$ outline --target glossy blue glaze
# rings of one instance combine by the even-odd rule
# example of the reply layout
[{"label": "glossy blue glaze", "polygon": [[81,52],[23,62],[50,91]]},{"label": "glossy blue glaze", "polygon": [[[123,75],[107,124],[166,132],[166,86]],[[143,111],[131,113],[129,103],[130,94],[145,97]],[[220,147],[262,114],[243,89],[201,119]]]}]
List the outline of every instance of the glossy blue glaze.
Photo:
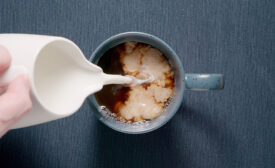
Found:
[{"label": "glossy blue glaze", "polygon": [[206,74],[202,75],[196,74],[189,74],[185,75],[182,64],[179,58],[172,48],[162,40],[155,36],[146,33],[138,32],[125,32],[111,37],[98,46],[91,56],[90,61],[97,64],[102,55],[109,49],[119,44],[129,41],[134,41],[141,42],[152,45],[153,47],[157,48],[166,56],[170,63],[173,69],[175,77],[175,91],[172,100],[161,115],[155,119],[144,124],[136,125],[124,123],[119,122],[114,120],[100,110],[100,108],[95,99],[93,95],[89,97],[90,102],[90,106],[94,109],[99,120],[111,128],[120,132],[132,134],[137,134],[146,133],[154,130],[160,127],[169,121],[175,114],[178,110],[183,100],[184,92],[185,89],[196,90],[202,90],[219,89],[223,88],[223,79],[222,75],[216,74]]},{"label": "glossy blue glaze", "polygon": [[204,91],[210,90],[214,90],[223,89],[224,87],[224,76],[221,74],[195,74],[189,73],[185,75],[185,89],[188,90],[199,90],[197,91],[206,90]]}]

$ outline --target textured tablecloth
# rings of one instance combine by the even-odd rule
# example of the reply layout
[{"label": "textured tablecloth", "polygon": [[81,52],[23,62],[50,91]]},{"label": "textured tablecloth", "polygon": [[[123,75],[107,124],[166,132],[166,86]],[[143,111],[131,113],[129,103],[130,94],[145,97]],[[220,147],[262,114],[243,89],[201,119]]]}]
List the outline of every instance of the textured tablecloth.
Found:
[{"label": "textured tablecloth", "polygon": [[78,112],[70,117],[45,124],[11,131],[0,140],[0,168],[65,168],[108,167],[129,168],[152,167],[209,168],[270,168],[275,167],[275,45],[275,25],[275,0],[164,0],[160,1],[144,0],[108,0],[49,0],[45,1],[31,0],[0,0],[0,33],[30,33],[63,36],[73,40],[83,51],[87,59],[99,44],[107,38],[120,32],[133,31],[140,31],[150,33],[159,37],[168,43],[176,51],[184,65],[185,72],[202,73],[223,73],[225,77],[225,87],[223,91],[202,92],[186,91],[182,106],[173,119],[163,127],[151,133],[140,135],[128,135],[116,132],[105,126],[97,120],[86,101]]}]

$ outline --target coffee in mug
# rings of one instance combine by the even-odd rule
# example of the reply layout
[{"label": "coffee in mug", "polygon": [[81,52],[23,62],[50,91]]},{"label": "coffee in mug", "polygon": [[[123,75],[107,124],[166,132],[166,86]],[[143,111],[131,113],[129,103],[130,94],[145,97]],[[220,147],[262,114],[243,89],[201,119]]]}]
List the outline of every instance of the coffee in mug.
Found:
[{"label": "coffee in mug", "polygon": [[96,93],[95,97],[102,109],[103,109],[116,119],[123,122],[136,122],[152,120],[160,115],[165,109],[172,97],[174,92],[174,73],[170,64],[166,57],[157,49],[147,44],[133,41],[131,42],[126,42],[118,45],[108,50],[100,59],[98,63],[105,73],[128,75],[135,78],[134,83],[127,85],[105,85],[102,90]]}]

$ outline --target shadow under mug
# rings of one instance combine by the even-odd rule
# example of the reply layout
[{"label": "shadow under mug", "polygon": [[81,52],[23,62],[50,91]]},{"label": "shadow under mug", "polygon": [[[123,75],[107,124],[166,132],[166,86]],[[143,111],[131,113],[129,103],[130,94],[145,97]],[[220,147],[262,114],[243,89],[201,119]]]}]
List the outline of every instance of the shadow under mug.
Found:
[{"label": "shadow under mug", "polygon": [[160,50],[166,58],[167,58],[173,69],[175,78],[174,84],[174,94],[171,101],[160,116],[150,121],[143,122],[139,123],[125,123],[118,121],[114,119],[104,112],[102,111],[95,98],[92,94],[88,99],[90,106],[93,110],[100,121],[109,127],[115,130],[123,133],[134,134],[140,134],[150,132],[159,128],[169,121],[175,114],[178,110],[183,100],[184,90],[214,90],[223,89],[224,85],[224,79],[222,74],[192,74],[184,73],[183,66],[177,54],[173,51],[171,47],[162,40],[155,36],[146,33],[138,32],[125,32],[111,37],[103,42],[98,47],[93,53],[90,59],[90,61],[96,64],[106,51],[122,43],[129,41],[133,41],[145,43],[150,45]]}]

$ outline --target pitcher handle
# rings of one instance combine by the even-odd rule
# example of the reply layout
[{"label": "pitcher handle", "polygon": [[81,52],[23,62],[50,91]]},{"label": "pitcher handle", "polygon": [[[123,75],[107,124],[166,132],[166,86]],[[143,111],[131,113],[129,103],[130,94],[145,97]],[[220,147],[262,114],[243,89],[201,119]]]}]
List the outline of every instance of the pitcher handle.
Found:
[{"label": "pitcher handle", "polygon": [[187,73],[189,74],[185,74],[185,90],[199,90],[197,91],[204,90],[219,90],[224,88],[224,75],[220,74],[201,74]]}]

